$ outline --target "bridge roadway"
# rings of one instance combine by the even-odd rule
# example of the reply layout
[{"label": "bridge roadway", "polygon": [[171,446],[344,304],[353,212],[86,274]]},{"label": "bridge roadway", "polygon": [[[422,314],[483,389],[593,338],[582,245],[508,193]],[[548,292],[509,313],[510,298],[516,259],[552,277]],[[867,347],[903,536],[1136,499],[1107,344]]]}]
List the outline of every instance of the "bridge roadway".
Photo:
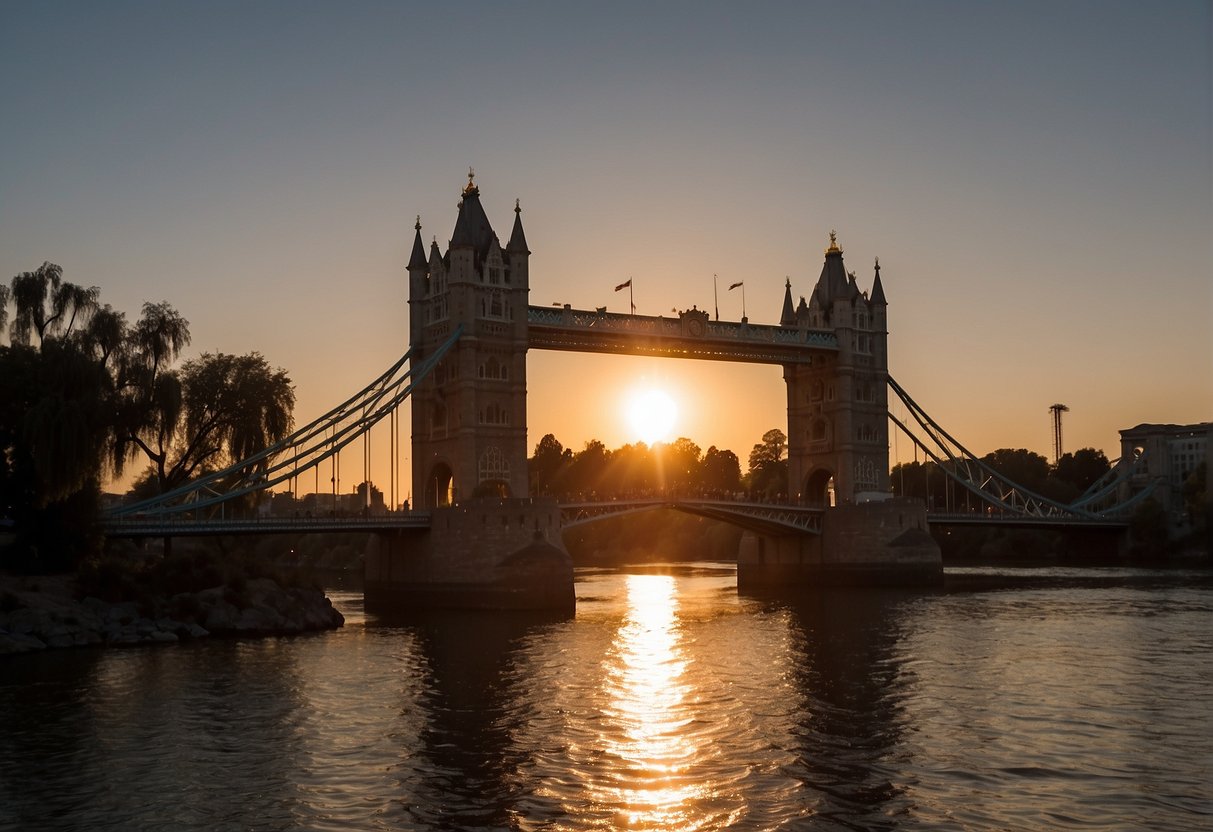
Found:
[{"label": "bridge roadway", "polygon": [[[430,528],[431,512],[414,511],[356,516],[276,517],[197,519],[186,517],[161,517],[149,516],[107,519],[102,525],[107,536],[121,538],[195,537],[199,536],[297,534],[423,530]],[[562,528],[569,528],[606,517],[667,508],[725,521],[744,528],[769,534],[818,534],[821,529],[822,507],[740,502],[725,500],[682,499],[668,497],[628,500],[610,500],[561,504]]]},{"label": "bridge roadway", "polygon": [[360,516],[281,517],[198,519],[184,517],[153,517],[108,518],[103,523],[103,530],[108,537],[126,538],[198,537],[203,536],[375,532],[395,530],[428,530],[430,526],[430,512],[416,512]]},{"label": "bridge roadway", "polygon": [[[193,537],[204,536],[380,532],[410,530],[424,531],[430,528],[431,513],[422,511],[352,516],[228,518],[201,520],[184,517],[136,517],[104,520],[103,529],[107,536],[121,538]],[[771,535],[821,534],[821,519],[827,509],[823,506],[665,497],[659,498],[599,500],[560,504],[562,528],[570,528],[612,516],[619,516],[665,508],[718,520],[755,532]],[[1121,519],[1068,517],[1037,517],[984,512],[955,513],[928,511],[927,517],[929,524],[942,527],[1020,528],[1046,530],[1081,529],[1123,531],[1129,523]]]},{"label": "bridge roadway", "polygon": [[555,308],[528,306],[528,347],[534,349],[670,357],[772,364],[807,363],[814,352],[838,350],[837,338],[832,331],[795,329],[772,325],[710,320],[706,312],[698,310],[685,311],[672,318],[582,310],[567,305]]},{"label": "bridge roadway", "polygon": [[945,527],[974,527],[1019,528],[1045,530],[1083,529],[1124,531],[1128,526],[1128,520],[1112,518],[1052,515],[1039,516],[1010,514],[998,511],[988,512],[943,512],[927,510],[927,518],[929,525]]}]

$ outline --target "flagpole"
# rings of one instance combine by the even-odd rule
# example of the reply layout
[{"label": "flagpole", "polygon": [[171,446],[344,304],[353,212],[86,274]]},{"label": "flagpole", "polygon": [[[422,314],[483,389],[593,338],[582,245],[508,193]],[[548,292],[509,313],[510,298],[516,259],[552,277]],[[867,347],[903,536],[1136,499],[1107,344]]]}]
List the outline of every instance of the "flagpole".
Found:
[{"label": "flagpole", "polygon": [[743,313],[742,318],[743,322],[746,321],[746,314],[745,291],[744,281],[741,286],[743,295]]},{"label": "flagpole", "polygon": [[713,278],[714,284],[715,319],[717,321],[719,321],[718,292],[718,285],[717,276],[714,272]]},{"label": "flagpole", "polygon": [[633,278],[629,276],[629,299],[630,303],[631,313],[634,317],[636,306],[635,308],[633,293],[633,286],[632,284]]}]

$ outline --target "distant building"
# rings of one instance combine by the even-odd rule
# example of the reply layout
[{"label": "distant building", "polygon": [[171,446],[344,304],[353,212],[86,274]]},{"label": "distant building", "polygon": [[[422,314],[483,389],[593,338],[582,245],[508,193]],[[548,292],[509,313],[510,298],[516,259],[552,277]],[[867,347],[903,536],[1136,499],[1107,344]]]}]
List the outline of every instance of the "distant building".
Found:
[{"label": "distant building", "polygon": [[1173,529],[1187,524],[1183,491],[1185,481],[1204,461],[1207,471],[1213,461],[1213,421],[1189,425],[1159,424],[1143,424],[1121,431],[1121,460],[1141,459],[1140,467],[1131,478],[1121,499],[1126,499],[1157,482],[1153,496],[1164,506]]}]

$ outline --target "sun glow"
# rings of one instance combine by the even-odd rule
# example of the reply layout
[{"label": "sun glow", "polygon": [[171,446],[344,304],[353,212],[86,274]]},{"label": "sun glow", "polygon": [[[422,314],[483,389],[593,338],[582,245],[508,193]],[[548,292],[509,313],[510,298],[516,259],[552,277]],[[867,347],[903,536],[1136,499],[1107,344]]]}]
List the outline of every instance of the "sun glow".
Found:
[{"label": "sun glow", "polygon": [[697,804],[711,793],[693,770],[703,759],[691,726],[694,710],[689,700],[693,690],[684,675],[689,661],[683,650],[677,588],[671,575],[628,575],[627,580],[628,613],[604,662],[604,690],[611,696],[599,744],[615,765],[612,785],[604,799],[620,809],[619,825],[635,829],[696,829],[702,824],[696,817]]},{"label": "sun glow", "polygon": [[648,445],[671,439],[677,416],[677,407],[670,395],[659,389],[647,388],[634,391],[627,400],[626,411],[629,424],[635,436]]}]

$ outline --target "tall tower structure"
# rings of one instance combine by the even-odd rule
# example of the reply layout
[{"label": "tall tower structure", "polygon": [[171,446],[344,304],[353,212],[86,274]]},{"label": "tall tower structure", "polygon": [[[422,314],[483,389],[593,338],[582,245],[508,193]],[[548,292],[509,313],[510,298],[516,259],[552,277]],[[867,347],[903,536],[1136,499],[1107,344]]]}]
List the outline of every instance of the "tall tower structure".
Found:
[{"label": "tall tower structure", "polygon": [[831,231],[822,271],[808,302],[801,296],[798,307],[793,306],[790,280],[785,287],[781,327],[834,332],[839,351],[815,355],[810,363],[783,366],[788,398],[788,448],[789,486],[791,494],[807,502],[842,504],[862,501],[868,494],[889,493],[887,304],[877,259],[871,294],[859,290],[854,273],[847,273],[835,232]]},{"label": "tall tower structure", "polygon": [[1062,446],[1062,413],[1070,411],[1067,405],[1060,403],[1056,403],[1050,406],[1049,410],[1052,416],[1054,439],[1054,465],[1059,461],[1063,453]]},{"label": "tall tower structure", "polygon": [[409,268],[410,341],[413,368],[434,352],[461,326],[462,337],[412,393],[413,495],[418,508],[433,509],[475,496],[519,497],[527,495],[526,398],[527,310],[529,291],[529,254],[517,201],[511,239],[503,248],[484,211],[472,170],[461,195],[456,221],[446,252],[441,252],[435,239],[426,255],[419,217]]}]

